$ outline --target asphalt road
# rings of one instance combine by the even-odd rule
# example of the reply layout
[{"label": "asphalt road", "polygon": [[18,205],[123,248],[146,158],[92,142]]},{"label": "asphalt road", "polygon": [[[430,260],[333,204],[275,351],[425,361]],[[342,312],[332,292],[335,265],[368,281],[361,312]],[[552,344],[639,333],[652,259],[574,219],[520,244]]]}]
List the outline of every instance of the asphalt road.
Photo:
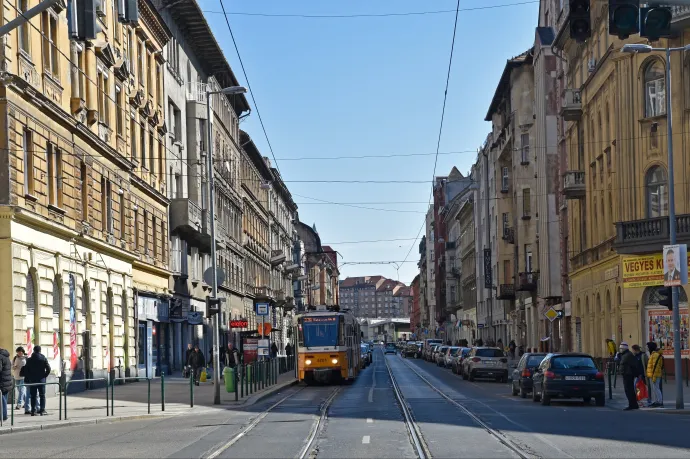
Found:
[{"label": "asphalt road", "polygon": [[[690,416],[621,411],[606,407],[585,406],[581,403],[554,403],[547,407],[510,395],[509,385],[490,382],[470,382],[430,363],[376,352],[374,365],[367,367],[355,383],[334,387],[291,387],[249,408],[211,411],[207,414],[91,425],[3,435],[0,439],[0,457],[37,458],[137,457],[142,458],[231,458],[235,457],[288,458],[299,457],[307,444],[310,458],[414,458],[416,454],[389,376],[389,367],[421,434],[421,439],[431,457],[474,457],[611,458],[690,457]],[[449,401],[422,380],[413,369],[454,402]],[[327,416],[321,418],[322,408],[330,398]]]}]

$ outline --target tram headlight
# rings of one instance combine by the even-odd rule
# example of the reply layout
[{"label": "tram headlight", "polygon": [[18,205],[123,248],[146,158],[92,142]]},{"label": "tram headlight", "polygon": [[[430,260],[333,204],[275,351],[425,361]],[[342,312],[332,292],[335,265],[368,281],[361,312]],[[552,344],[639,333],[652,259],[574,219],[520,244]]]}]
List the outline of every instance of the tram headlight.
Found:
[{"label": "tram headlight", "polygon": [[308,359],[305,361],[306,365],[311,365],[312,361],[309,359]]},{"label": "tram headlight", "polygon": [[338,359],[337,358],[333,358],[335,359],[332,359],[332,364],[334,364],[334,365],[338,363]]}]

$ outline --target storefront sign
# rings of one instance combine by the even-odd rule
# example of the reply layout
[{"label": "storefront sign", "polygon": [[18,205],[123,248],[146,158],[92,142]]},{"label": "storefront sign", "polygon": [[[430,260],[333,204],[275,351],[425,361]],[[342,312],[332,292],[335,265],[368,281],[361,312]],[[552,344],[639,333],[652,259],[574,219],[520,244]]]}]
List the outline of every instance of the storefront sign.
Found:
[{"label": "storefront sign", "polygon": [[256,360],[257,355],[258,343],[258,338],[245,338],[243,344],[243,349],[244,363],[250,363]]},{"label": "storefront sign", "polygon": [[169,322],[169,304],[168,300],[145,296],[140,294],[137,298],[137,302],[138,316],[140,321],[151,320],[158,322]]},{"label": "storefront sign", "polygon": [[230,321],[230,328],[247,328],[248,326],[248,320],[246,319],[236,319]]},{"label": "storefront sign", "polygon": [[76,305],[75,282],[74,275],[70,274],[69,277],[69,297],[70,305],[69,303],[70,319],[70,370],[75,371],[78,365],[77,344],[76,314]]},{"label": "storefront sign", "polygon": [[658,254],[641,256],[624,257],[622,261],[622,275],[624,288],[632,288],[652,286],[660,286],[664,284],[664,260],[662,254]]},{"label": "storefront sign", "polygon": [[[672,312],[665,308],[663,309],[648,309],[646,324],[647,335],[646,342],[656,342],[663,355],[672,357],[674,355],[673,340],[673,325]],[[679,309],[681,318],[680,327],[681,356],[684,358],[690,358],[690,350],[688,342],[689,338],[690,324],[687,307]]]},{"label": "storefront sign", "polygon": [[187,320],[190,326],[191,325],[201,325],[203,322],[203,315],[201,312],[197,311],[189,311],[187,316]]},{"label": "storefront sign", "polygon": [[493,285],[492,279],[491,254],[491,248],[484,248],[484,288],[491,289]]}]

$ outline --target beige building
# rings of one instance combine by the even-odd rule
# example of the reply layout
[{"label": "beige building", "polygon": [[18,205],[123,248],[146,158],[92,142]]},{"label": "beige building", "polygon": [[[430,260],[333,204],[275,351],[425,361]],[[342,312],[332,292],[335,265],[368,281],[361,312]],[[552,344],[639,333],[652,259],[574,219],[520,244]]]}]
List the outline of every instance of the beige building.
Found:
[{"label": "beige building", "polygon": [[[60,357],[68,362],[67,369],[101,377],[110,366],[134,370],[143,358],[138,342],[142,338],[136,322],[142,310],[165,318],[168,306],[168,266],[165,123],[161,52],[171,35],[151,4],[144,0],[138,2],[138,24],[123,24],[118,21],[117,4],[106,0],[99,11],[100,32],[97,40],[79,43],[68,40],[66,11],[59,3],[9,34],[0,53],[4,73],[0,90],[0,146],[4,151],[0,185],[1,205],[0,229],[0,346],[10,349],[26,344],[41,344],[47,357],[54,360],[53,339],[58,337]],[[34,6],[35,1],[21,2],[24,10]],[[16,12],[9,8],[6,19],[14,19]],[[74,308],[73,329],[70,322],[70,305]]]},{"label": "beige building", "polygon": [[[566,19],[558,30],[554,47],[569,61],[561,115],[567,122],[564,142],[568,153],[568,169],[564,177],[564,192],[569,201],[569,271],[573,313],[572,333],[574,350],[588,352],[598,356],[607,355],[605,339],[625,340],[630,344],[658,341],[668,352],[672,352],[672,340],[651,325],[669,319],[669,310],[658,306],[658,286],[624,287],[625,257],[661,254],[662,246],[669,240],[668,223],[668,188],[665,90],[665,57],[659,53],[633,55],[619,52],[624,43],[647,43],[646,39],[635,36],[623,41],[607,33],[608,18],[605,8],[592,8],[592,38],[584,46],[569,39],[568,11],[563,12]],[[688,100],[683,90],[687,85],[687,63],[682,53],[673,53],[672,58],[674,141],[676,208],[678,223],[678,243],[689,242],[685,222],[690,211],[685,167],[687,163],[686,132]],[[683,46],[690,42],[690,7],[673,7],[673,27],[677,38],[659,41],[655,46]],[[687,321],[687,295],[681,288],[680,302],[682,318]],[[687,353],[687,334],[683,334],[683,350]]]}]

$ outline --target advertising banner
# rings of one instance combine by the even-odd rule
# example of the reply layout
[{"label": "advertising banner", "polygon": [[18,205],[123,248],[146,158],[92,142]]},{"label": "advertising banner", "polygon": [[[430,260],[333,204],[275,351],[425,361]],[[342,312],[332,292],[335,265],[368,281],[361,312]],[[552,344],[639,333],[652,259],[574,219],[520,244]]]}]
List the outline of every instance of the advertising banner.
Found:
[{"label": "advertising banner", "polygon": [[258,338],[244,338],[243,349],[244,363],[251,363],[255,361],[257,357],[258,342]]},{"label": "advertising banner", "polygon": [[493,285],[492,274],[491,259],[492,261],[491,252],[491,248],[484,248],[484,288],[491,289]]},{"label": "advertising banner", "polygon": [[[622,261],[622,276],[624,288],[630,288],[654,286],[660,286],[664,285],[664,258],[660,252],[659,254],[624,257]],[[685,263],[686,282],[687,284],[687,263]]]},{"label": "advertising banner", "polygon": [[75,283],[75,279],[73,274],[69,274],[69,312],[70,326],[69,330],[70,336],[70,370],[75,371],[77,367],[78,363],[77,340],[76,300]]},{"label": "advertising banner", "polygon": [[676,286],[686,285],[688,280],[687,245],[683,244],[678,245],[664,245],[663,250],[664,287]]},{"label": "advertising banner", "polygon": [[[647,312],[647,342],[653,341],[658,345],[664,355],[672,358],[674,353],[673,342],[673,327],[672,312],[667,309],[649,309]],[[684,358],[690,358],[690,350],[688,345],[690,324],[689,323],[688,308],[680,308],[680,314],[681,318],[680,329],[681,355]]]}]

